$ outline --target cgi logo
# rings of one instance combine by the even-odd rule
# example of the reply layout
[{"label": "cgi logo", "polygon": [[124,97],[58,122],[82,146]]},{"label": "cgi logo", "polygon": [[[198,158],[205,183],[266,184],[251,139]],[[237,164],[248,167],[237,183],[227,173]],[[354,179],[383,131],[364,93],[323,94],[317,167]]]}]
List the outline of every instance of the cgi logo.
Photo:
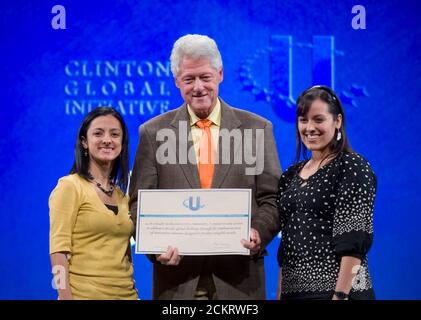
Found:
[{"label": "cgi logo", "polygon": [[196,211],[204,207],[205,207],[205,205],[201,205],[200,202],[200,198],[198,195],[196,198],[196,204],[193,203],[193,198],[192,196],[185,200],[184,200],[183,204],[184,206],[192,211]]},{"label": "cgi logo", "polygon": [[[293,42],[293,35],[272,35],[270,41],[270,45],[264,48],[258,50],[248,57],[241,64],[239,70],[239,79],[243,85],[242,90],[247,91],[254,95],[256,101],[263,101],[269,103],[277,115],[284,120],[288,122],[295,122],[295,107],[296,101],[294,97],[300,90],[296,88],[297,84],[298,73],[293,69],[293,49],[303,51],[307,50],[311,52],[312,59],[311,60],[312,67],[311,71],[312,81],[312,85],[326,85],[335,90],[335,58],[338,56],[345,56],[344,52],[335,49],[335,38],[332,36],[313,36],[312,43],[307,43]],[[365,88],[352,82],[349,87],[344,90],[337,90],[339,96],[343,104],[357,107],[357,98],[369,96]],[[261,62],[265,59],[269,59],[269,68],[268,72],[261,72]],[[301,68],[300,62],[297,69]],[[263,79],[257,77],[263,75]],[[262,84],[267,83],[266,87]]]}]

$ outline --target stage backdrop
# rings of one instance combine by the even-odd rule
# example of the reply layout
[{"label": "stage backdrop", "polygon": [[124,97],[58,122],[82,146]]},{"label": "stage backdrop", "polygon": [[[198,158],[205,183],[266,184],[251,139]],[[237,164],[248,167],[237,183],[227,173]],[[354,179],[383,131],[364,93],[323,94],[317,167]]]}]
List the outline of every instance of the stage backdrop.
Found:
[{"label": "stage backdrop", "polygon": [[[335,88],[344,103],[348,119],[348,131],[353,147],[368,159],[378,177],[378,192],[375,204],[374,244],[369,255],[369,263],[378,299],[420,299],[420,189],[420,123],[419,93],[421,86],[421,32],[418,1],[333,1],[323,0],[293,1],[266,0],[258,1],[235,0],[179,1],[159,0],[129,1],[1,1],[0,100],[1,104],[0,203],[0,299],[55,299],[48,250],[49,228],[48,197],[60,177],[67,174],[72,164],[77,129],[83,117],[93,108],[100,105],[111,105],[123,114],[130,131],[130,157],[132,165],[137,144],[139,124],[180,105],[182,101],[174,85],[169,65],[171,45],[179,36],[189,33],[207,34],[216,40],[223,57],[225,78],[220,88],[220,95],[230,104],[256,113],[272,120],[281,162],[284,170],[292,163],[295,151],[294,104],[299,93],[312,84],[326,84]],[[136,283],[142,299],[151,299],[151,264],[141,255],[134,257]],[[266,258],[268,299],[275,299],[277,276],[276,252],[280,239],[275,239],[269,247],[270,255]]]}]

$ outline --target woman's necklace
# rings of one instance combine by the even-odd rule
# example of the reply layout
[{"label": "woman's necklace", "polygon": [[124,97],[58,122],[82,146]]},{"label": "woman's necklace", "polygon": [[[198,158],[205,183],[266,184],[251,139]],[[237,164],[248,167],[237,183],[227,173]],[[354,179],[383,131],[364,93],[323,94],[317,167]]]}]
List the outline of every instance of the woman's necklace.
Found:
[{"label": "woman's necklace", "polygon": [[96,186],[105,194],[109,197],[112,197],[113,191],[115,190],[115,186],[114,185],[111,181],[111,180],[109,181],[110,185],[110,189],[108,190],[107,190],[104,188],[102,186],[98,181],[96,181],[92,174],[89,171],[89,178],[95,182]]},{"label": "woman's necklace", "polygon": [[301,174],[304,169],[307,173],[306,174],[306,178],[303,178],[299,173],[298,175],[300,182],[300,187],[305,187],[308,183],[308,181],[310,178],[311,177],[317,173],[317,172],[321,167],[321,165],[324,160],[321,160],[317,165],[317,162],[312,158],[310,158],[304,165],[302,168],[301,172]]}]

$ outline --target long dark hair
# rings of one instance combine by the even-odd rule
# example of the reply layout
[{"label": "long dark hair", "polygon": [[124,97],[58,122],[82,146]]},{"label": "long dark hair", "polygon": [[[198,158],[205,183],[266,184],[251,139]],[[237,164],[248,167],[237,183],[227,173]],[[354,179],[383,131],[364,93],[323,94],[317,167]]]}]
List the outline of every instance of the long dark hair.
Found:
[{"label": "long dark hair", "polygon": [[69,174],[73,174],[75,173],[89,181],[91,180],[89,172],[89,156],[84,156],[85,150],[82,144],[83,139],[87,139],[87,132],[93,120],[97,117],[111,115],[119,121],[123,132],[122,143],[122,149],[119,157],[114,160],[110,178],[113,183],[119,186],[121,190],[125,193],[127,189],[129,173],[129,158],[128,151],[129,147],[128,130],[123,118],[116,110],[110,107],[98,107],[89,112],[83,120],[78,131],[75,147],[75,158],[74,163]]},{"label": "long dark hair", "polygon": [[[317,85],[310,88],[301,93],[301,94],[297,100],[296,121],[296,154],[295,163],[299,162],[301,158],[308,159],[308,150],[302,141],[301,138],[298,126],[298,120],[300,116],[305,116],[308,112],[312,103],[319,98],[328,105],[328,110],[335,120],[341,115],[342,119],[341,127],[335,133],[329,144],[330,153],[326,158],[332,155],[336,155],[342,152],[353,152],[346,134],[345,125],[345,115],[341,101],[331,88]],[[337,141],[338,132],[341,132],[341,139]]]}]

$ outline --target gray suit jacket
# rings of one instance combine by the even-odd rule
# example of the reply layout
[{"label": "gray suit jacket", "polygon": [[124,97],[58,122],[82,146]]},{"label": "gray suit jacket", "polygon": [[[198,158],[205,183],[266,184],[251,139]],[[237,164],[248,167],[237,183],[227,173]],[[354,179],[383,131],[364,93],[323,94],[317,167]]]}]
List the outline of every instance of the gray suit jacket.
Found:
[{"label": "gray suit jacket", "polygon": [[[215,169],[212,188],[250,188],[252,192],[252,209],[251,226],[259,232],[263,248],[273,239],[279,229],[279,222],[276,202],[278,182],[281,172],[277,151],[273,135],[271,122],[255,114],[229,106],[221,100],[221,129],[239,129],[243,134],[245,129],[262,129],[264,133],[264,141],[261,153],[257,155],[259,161],[263,161],[263,172],[258,175],[245,175],[245,168],[249,166],[244,161],[239,164],[233,162],[235,154],[242,151],[232,141],[229,150],[225,150],[220,137],[219,146],[219,154],[230,154],[230,164],[223,163],[215,165]],[[177,267],[162,265],[150,257],[154,263],[153,270],[153,299],[193,299],[200,274],[205,270],[211,273],[213,278],[219,299],[265,299],[265,282],[264,263],[265,249],[258,254],[254,256],[185,256]],[[178,108],[156,117],[140,126],[140,137],[134,164],[129,191],[130,195],[129,205],[132,218],[136,223],[137,199],[137,189],[179,189],[200,188],[200,183],[197,165],[192,163],[182,164],[160,164],[156,157],[157,148],[164,142],[157,141],[156,137],[158,130],[166,128],[174,130],[177,138],[180,128],[180,121],[184,121],[190,133],[189,118],[186,104]],[[193,141],[187,141],[187,145],[189,150],[193,145]],[[178,161],[179,157],[178,145],[175,151]]]}]

